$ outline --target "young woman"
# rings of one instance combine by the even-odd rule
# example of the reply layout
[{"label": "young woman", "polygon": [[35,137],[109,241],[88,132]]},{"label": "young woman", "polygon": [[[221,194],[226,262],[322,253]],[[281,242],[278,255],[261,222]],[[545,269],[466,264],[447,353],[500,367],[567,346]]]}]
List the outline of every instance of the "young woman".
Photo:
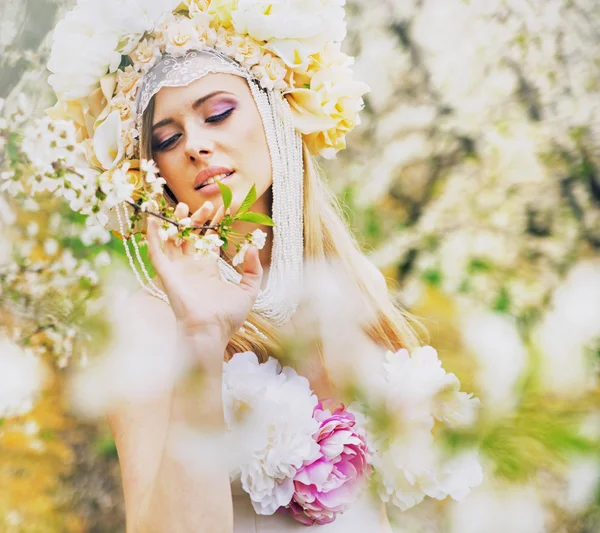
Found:
[{"label": "young woman", "polygon": [[[266,289],[265,271],[272,275],[273,231],[266,226],[267,244],[260,252],[252,245],[245,257],[240,285],[222,280],[217,260],[209,257],[197,260],[192,245],[160,240],[158,219],[149,219],[148,232],[149,253],[171,307],[146,292],[135,300],[140,312],[153,312],[157,327],[169,328],[172,338],[182,331],[195,357],[209,377],[203,390],[204,413],[184,414],[177,406],[177,386],[151,403],[122,405],[111,417],[123,475],[129,531],[235,532],[290,531],[305,527],[282,515],[256,516],[247,497],[235,483],[232,490],[226,470],[192,475],[165,452],[171,426],[191,416],[205,427],[220,427],[224,424],[221,397],[222,361],[235,353],[250,350],[264,360],[277,352],[278,327],[253,308],[261,288]],[[142,134],[144,156],[153,158],[166,182],[168,199],[176,206],[175,215],[179,220],[189,217],[194,225],[217,224],[225,213],[215,175],[233,191],[231,213],[235,213],[253,184],[257,189],[257,200],[252,210],[273,216],[273,180],[294,177],[274,175],[266,128],[251,89],[253,81],[232,73],[207,72],[185,86],[161,86],[143,111]],[[391,303],[383,277],[358,249],[320,176],[308,149],[303,145],[302,188],[304,250],[302,260],[335,261],[354,282],[366,305],[370,306],[376,319],[369,325],[367,333],[374,342],[389,350],[417,346],[416,338],[401,312]],[[379,508],[362,500],[331,524],[320,526],[325,531],[386,531],[386,521]],[[318,351],[299,363],[299,372],[307,378],[318,397],[336,398],[335,376],[331,376],[325,364],[326,354]],[[207,51],[194,60],[199,73],[214,57]],[[249,234],[256,226],[239,222],[235,230]],[[246,322],[256,326],[256,330],[241,326]]]},{"label": "young woman", "polygon": [[[76,174],[82,182],[68,191],[73,206],[105,226],[115,214],[132,268],[141,255],[129,251],[128,208],[138,212],[163,210],[162,218],[146,215],[149,254],[158,276],[153,280],[137,275],[145,290],[132,299],[130,313],[147,317],[148,327],[161,332],[173,348],[173,369],[170,384],[148,400],[123,402],[109,415],[122,469],[128,533],[260,533],[299,530],[307,520],[301,509],[295,519],[274,511],[291,506],[291,478],[287,478],[285,496],[271,478],[268,508],[261,507],[261,486],[231,484],[217,436],[198,452],[191,464],[172,451],[180,445],[181,427],[194,427],[207,436],[225,431],[227,411],[223,402],[224,366],[242,352],[251,352],[264,362],[283,353],[281,338],[294,330],[310,344],[293,365],[319,398],[341,400],[347,377],[368,377],[379,362],[366,354],[417,348],[419,341],[402,313],[390,300],[384,279],[357,247],[315,165],[313,154],[331,155],[343,148],[345,135],[357,124],[366,85],[352,80],[351,60],[339,46],[345,35],[343,0],[291,0],[269,3],[251,0],[109,0],[98,2],[81,1],[57,26],[49,67],[53,74],[49,80],[59,97],[52,116],[66,118],[76,125],[90,168]],[[340,309],[341,331],[307,329],[299,308],[308,263],[325,265],[358,303],[354,309]],[[217,182],[227,185],[233,194],[229,207],[232,216],[248,207],[243,202],[253,185],[257,191],[252,211],[273,217],[274,228],[256,226],[257,217],[234,223],[239,234],[252,235],[239,254],[222,248],[198,255],[196,249],[218,241],[214,232],[227,214]],[[388,531],[384,508],[365,497],[334,517],[335,502],[310,517],[325,532]],[[408,482],[406,508],[422,500],[425,492]],[[187,353],[190,371],[180,377],[176,354]],[[208,226],[205,231],[182,237],[183,222],[188,226]],[[178,224],[176,231],[165,231],[165,212]],[[449,491],[434,484],[429,493],[440,498]],[[334,417],[343,426],[352,416],[338,413]],[[356,436],[355,443],[366,457],[366,443]],[[146,162],[153,158],[161,178]],[[194,379],[199,369],[202,387]],[[345,474],[351,476],[350,459]],[[74,47],[86,53],[72,54]]]}]

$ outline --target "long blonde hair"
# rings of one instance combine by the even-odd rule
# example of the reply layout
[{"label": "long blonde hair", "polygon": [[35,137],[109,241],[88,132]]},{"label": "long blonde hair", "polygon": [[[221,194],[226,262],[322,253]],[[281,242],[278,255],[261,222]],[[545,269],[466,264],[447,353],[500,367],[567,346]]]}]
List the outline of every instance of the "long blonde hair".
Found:
[{"label": "long blonde hair", "polygon": [[[335,260],[359,289],[364,303],[369,307],[375,319],[370,323],[366,331],[371,340],[384,348],[394,351],[403,348],[411,349],[420,345],[420,341],[410,322],[415,320],[393,303],[386,291],[382,291],[374,278],[372,269],[343,219],[341,208],[335,197],[323,179],[321,171],[304,143],[304,256],[306,261]],[[233,335],[227,349],[227,358],[238,352],[253,351],[260,360],[266,361],[269,356],[278,356],[282,350],[277,328],[269,321],[252,310],[247,320],[267,337],[263,338],[249,328]],[[151,136],[143,133],[151,130],[154,111],[154,97],[148,105],[143,118],[141,151],[142,158],[150,159],[152,152]],[[328,373],[323,351],[319,345],[318,350],[324,372]]]}]

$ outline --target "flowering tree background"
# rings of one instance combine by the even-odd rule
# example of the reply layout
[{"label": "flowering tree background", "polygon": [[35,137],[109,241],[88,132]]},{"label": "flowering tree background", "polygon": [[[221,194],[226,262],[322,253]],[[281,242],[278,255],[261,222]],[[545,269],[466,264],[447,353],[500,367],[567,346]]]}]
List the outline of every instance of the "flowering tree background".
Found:
[{"label": "flowering tree background", "polygon": [[[599,388],[600,328],[600,5],[592,0],[382,0],[377,3],[349,0],[347,8],[350,34],[347,51],[356,57],[356,77],[371,84],[361,127],[348,138],[349,148],[324,166],[331,183],[347,205],[348,218],[372,260],[382,269],[397,300],[422,320],[443,361],[483,403],[480,419],[474,430],[448,435],[449,444],[457,448],[479,442],[487,479],[463,504],[429,501],[398,516],[390,508],[395,532],[587,532],[600,528]],[[31,125],[52,102],[44,68],[48,53],[48,34],[60,12],[74,2],[42,0],[6,1],[0,6],[0,146],[0,224],[0,317],[0,523],[3,531],[123,531],[123,512],[114,445],[103,422],[83,422],[65,407],[66,368],[85,365],[88,353],[121,333],[106,320],[111,288],[103,276],[124,262],[120,242],[73,213],[65,202],[47,197],[19,199],[14,172],[28,173],[41,157],[35,147],[68,141],[68,133],[46,131],[41,139]],[[115,362],[114,372],[127,372]]]}]

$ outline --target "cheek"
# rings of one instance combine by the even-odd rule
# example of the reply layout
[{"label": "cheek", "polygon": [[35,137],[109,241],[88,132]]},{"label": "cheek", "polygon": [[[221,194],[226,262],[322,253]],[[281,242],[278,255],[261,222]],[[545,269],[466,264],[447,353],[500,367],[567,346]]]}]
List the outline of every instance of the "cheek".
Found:
[{"label": "cheek", "polygon": [[235,129],[234,138],[238,139],[238,143],[239,149],[243,151],[243,157],[246,163],[247,167],[245,171],[256,183],[258,189],[264,192],[272,183],[270,154],[264,131],[262,122],[257,112],[248,114],[240,125]]},{"label": "cheek", "polygon": [[177,177],[183,175],[181,165],[180,158],[176,155],[175,151],[157,154],[154,159],[160,172],[160,174],[165,180],[168,187],[176,194],[182,185],[181,181],[183,181]]}]

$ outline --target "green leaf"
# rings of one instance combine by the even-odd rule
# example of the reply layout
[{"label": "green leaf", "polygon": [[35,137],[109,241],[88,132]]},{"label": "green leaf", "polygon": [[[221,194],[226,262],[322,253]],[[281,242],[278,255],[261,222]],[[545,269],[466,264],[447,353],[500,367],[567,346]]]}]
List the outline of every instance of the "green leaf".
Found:
[{"label": "green leaf", "polygon": [[500,290],[495,302],[492,307],[496,311],[503,313],[505,313],[509,311],[511,304],[510,294],[506,288],[502,287]]},{"label": "green leaf", "polygon": [[117,450],[115,442],[111,435],[105,435],[98,438],[94,444],[96,451],[101,455],[105,457],[117,457]]},{"label": "green leaf", "polygon": [[230,188],[223,184],[217,181],[217,184],[220,190],[223,200],[225,210],[226,210],[230,207],[232,200],[232,192]]},{"label": "green leaf", "polygon": [[242,203],[237,213],[237,216],[243,215],[244,213],[248,212],[249,208],[255,203],[257,194],[256,193],[256,188],[254,183],[251,188],[246,197]]},{"label": "green leaf", "polygon": [[263,214],[250,212],[242,215],[238,217],[236,217],[238,221],[250,222],[264,225],[269,226],[273,226],[275,225],[272,219],[268,216]]},{"label": "green leaf", "polygon": [[429,269],[423,272],[421,276],[424,281],[431,286],[435,287],[439,287],[441,285],[443,277],[441,271],[434,269]]}]

